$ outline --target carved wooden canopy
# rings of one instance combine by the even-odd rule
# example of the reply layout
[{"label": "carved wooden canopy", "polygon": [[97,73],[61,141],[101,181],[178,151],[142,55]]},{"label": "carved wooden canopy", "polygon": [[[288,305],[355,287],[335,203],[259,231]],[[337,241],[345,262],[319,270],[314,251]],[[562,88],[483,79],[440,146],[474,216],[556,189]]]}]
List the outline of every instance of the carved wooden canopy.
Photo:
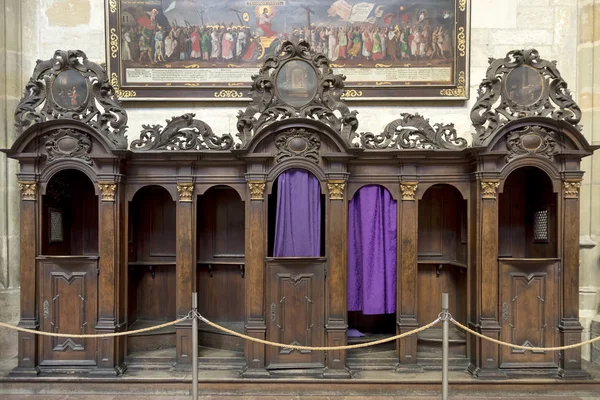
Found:
[{"label": "carved wooden canopy", "polygon": [[24,95],[17,107],[15,114],[15,123],[17,135],[21,135],[24,131],[36,124],[54,120],[74,120],[84,123],[106,137],[115,149],[127,149],[127,139],[125,135],[127,115],[108,80],[105,71],[98,65],[90,61],[83,51],[67,51],[57,50],[52,59],[44,61],[38,60],[33,75],[25,88]]}]

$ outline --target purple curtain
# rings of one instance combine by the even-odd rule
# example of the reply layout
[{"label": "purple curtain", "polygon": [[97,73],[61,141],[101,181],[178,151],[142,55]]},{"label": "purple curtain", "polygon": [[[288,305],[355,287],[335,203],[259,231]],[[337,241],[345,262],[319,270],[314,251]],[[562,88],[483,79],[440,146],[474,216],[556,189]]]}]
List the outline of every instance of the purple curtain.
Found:
[{"label": "purple curtain", "polygon": [[308,171],[299,169],[294,169],[283,172],[278,178],[276,221],[273,257],[320,257],[321,212],[320,195],[320,185],[318,179]]},{"label": "purple curtain", "polygon": [[396,312],[396,242],[397,234],[396,219],[396,203],[386,189],[380,186],[364,186],[354,196],[349,205],[348,248],[348,311],[361,311],[365,314],[390,314]]}]

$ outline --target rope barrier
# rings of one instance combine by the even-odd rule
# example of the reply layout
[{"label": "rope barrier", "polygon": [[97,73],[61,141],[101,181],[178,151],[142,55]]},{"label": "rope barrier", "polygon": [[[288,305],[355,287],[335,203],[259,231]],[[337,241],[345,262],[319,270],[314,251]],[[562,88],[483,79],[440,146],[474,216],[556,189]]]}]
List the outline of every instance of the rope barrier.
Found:
[{"label": "rope barrier", "polygon": [[113,333],[99,334],[74,334],[56,333],[34,330],[23,328],[0,322],[0,326],[22,332],[30,333],[43,336],[61,337],[68,338],[101,338],[123,336],[146,332],[159,329],[177,324],[191,318],[190,315],[184,317],[177,320],[154,326],[131,331],[126,331]]},{"label": "rope barrier", "polygon": [[276,347],[286,348],[300,350],[326,351],[343,350],[353,349],[374,346],[380,344],[397,340],[423,331],[437,324],[441,319],[440,317],[428,324],[408,332],[391,337],[370,342],[343,346],[333,346],[329,347],[325,346],[304,346],[300,345],[284,344],[256,338],[251,337],[247,335],[236,332],[210,321],[198,313],[197,314],[199,319],[211,326],[215,328],[244,339],[255,342]]},{"label": "rope barrier", "polygon": [[600,340],[600,336],[586,341],[570,345],[565,346],[551,347],[543,348],[545,347],[534,347],[518,345],[513,344],[494,339],[477,332],[463,325],[452,318],[448,320],[453,323],[458,327],[464,330],[469,333],[481,338],[497,344],[517,349],[533,351],[555,351],[566,350],[583,346],[589,344],[593,343]]}]

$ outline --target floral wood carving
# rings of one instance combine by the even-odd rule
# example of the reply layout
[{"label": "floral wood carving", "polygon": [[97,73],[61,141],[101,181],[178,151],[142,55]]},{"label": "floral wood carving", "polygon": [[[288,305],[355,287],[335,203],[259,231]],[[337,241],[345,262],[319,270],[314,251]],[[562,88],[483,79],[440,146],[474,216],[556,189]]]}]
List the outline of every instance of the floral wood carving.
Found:
[{"label": "floral wood carving", "polygon": [[22,200],[27,201],[35,201],[36,199],[37,185],[35,182],[27,181],[19,181],[18,183],[22,193]]},{"label": "floral wood carving", "polygon": [[275,143],[278,150],[276,161],[280,162],[286,159],[294,157],[300,157],[305,158],[316,163],[319,161],[319,151],[321,143],[319,134],[310,132],[305,129],[293,129],[277,136]]},{"label": "floral wood carving", "polygon": [[[241,142],[240,148],[247,146],[254,134],[274,122],[290,118],[307,118],[317,120],[327,125],[340,134],[347,143],[351,142],[358,126],[357,112],[349,109],[341,99],[344,89],[345,76],[334,74],[326,56],[311,50],[310,45],[303,40],[296,44],[286,40],[281,47],[281,51],[275,55],[266,59],[257,75],[252,76],[253,84],[248,94],[252,99],[250,104],[245,110],[238,113],[237,129]],[[313,95],[307,94],[306,104],[291,104],[285,101],[277,85],[277,80],[280,70],[285,67],[288,62],[295,62],[305,66],[307,72],[315,77],[315,86]]]},{"label": "floral wood carving", "polygon": [[99,182],[98,185],[101,195],[101,199],[102,201],[113,202],[115,201],[115,196],[116,188],[117,186],[115,182]]},{"label": "floral wood carving", "polygon": [[248,181],[248,184],[250,192],[251,200],[264,200],[264,193],[266,185],[266,181]]},{"label": "floral wood carving", "polygon": [[579,192],[581,185],[581,181],[577,180],[578,181],[565,181],[563,182],[564,194],[564,198],[569,199],[575,199],[579,198]]},{"label": "floral wood carving", "polygon": [[[504,59],[490,59],[486,77],[482,82],[478,90],[478,98],[471,111],[471,118],[476,130],[473,146],[485,146],[492,134],[507,123],[521,118],[537,116],[550,118],[567,122],[580,130],[579,122],[581,118],[581,111],[573,99],[566,83],[562,78],[556,66],[556,62],[541,59],[536,49],[514,50],[508,53]],[[515,74],[513,79],[511,74]]]},{"label": "floral wood carving", "polygon": [[487,199],[496,199],[497,197],[497,190],[499,186],[499,181],[481,181],[482,194],[482,198]]},{"label": "floral wood carving", "polygon": [[89,153],[90,153],[92,144],[90,137],[85,133],[72,129],[60,129],[47,135],[45,146],[48,153],[48,162],[52,162],[64,158],[76,158],[80,159],[87,164],[91,165],[92,163]]},{"label": "floral wood carving", "polygon": [[418,182],[404,182],[400,184],[400,188],[402,193],[402,200],[405,201],[414,201],[416,192],[418,186]]},{"label": "floral wood carving", "polygon": [[229,150],[233,148],[233,138],[229,133],[219,137],[215,135],[209,125],[200,120],[194,119],[195,113],[187,113],[181,116],[174,117],[170,120],[166,120],[167,124],[164,128],[160,125],[144,125],[139,139],[132,141],[131,145],[131,149],[144,151],[151,150],[164,150],[175,151],[198,150]]},{"label": "floral wood carving", "polygon": [[513,131],[508,134],[506,145],[507,149],[510,153],[506,157],[506,163],[517,157],[533,154],[536,154],[552,160],[556,152],[556,141],[554,132],[539,126],[528,126],[522,129]]},{"label": "floral wood carving", "polygon": [[345,181],[343,180],[329,180],[328,183],[328,187],[330,198],[330,200],[343,200],[344,196]]},{"label": "floral wood carving", "polygon": [[24,95],[17,107],[15,114],[15,123],[17,135],[36,124],[51,120],[62,119],[72,119],[85,123],[107,137],[116,149],[127,149],[127,139],[125,135],[127,120],[127,115],[108,80],[106,73],[100,66],[88,60],[84,52],[80,51],[67,51],[57,50],[51,60],[44,61],[38,60],[33,75],[25,88]]},{"label": "floral wood carving", "polygon": [[179,195],[180,201],[181,202],[192,202],[193,197],[194,185],[191,183],[178,183],[177,186],[177,190]]},{"label": "floral wood carving", "polygon": [[437,123],[431,126],[429,120],[418,114],[401,113],[401,118],[393,121],[387,125],[382,133],[378,135],[371,133],[361,133],[361,143],[364,148],[369,149],[445,149],[449,150],[462,149],[467,147],[467,141],[463,138],[458,137],[453,124],[443,124]]}]

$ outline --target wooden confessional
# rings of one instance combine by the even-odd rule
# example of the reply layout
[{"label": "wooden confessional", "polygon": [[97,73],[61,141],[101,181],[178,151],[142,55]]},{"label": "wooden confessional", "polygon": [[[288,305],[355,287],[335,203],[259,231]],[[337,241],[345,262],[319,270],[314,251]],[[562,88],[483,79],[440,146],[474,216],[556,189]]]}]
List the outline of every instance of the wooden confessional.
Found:
[{"label": "wooden confessional", "polygon": [[[284,43],[281,53],[267,61],[253,80],[250,104],[238,116],[237,135],[217,134],[193,114],[178,115],[162,125],[145,125],[139,137],[129,143],[125,136],[127,117],[104,71],[79,51],[57,51],[51,60],[38,63],[15,114],[17,137],[7,154],[21,163],[18,178],[21,189],[21,327],[52,332],[107,333],[130,331],[182,318],[191,310],[191,292],[199,292],[199,311],[207,318],[237,332],[277,342],[318,346],[335,346],[372,340],[412,330],[437,318],[443,291],[450,294],[450,311],[456,320],[487,336],[525,346],[551,346],[579,342],[582,328],[578,320],[579,190],[582,175],[580,160],[594,151],[581,134],[580,114],[554,64],[541,59],[535,50],[511,51],[505,58],[492,60],[471,113],[475,133],[470,147],[451,124],[431,124],[421,115],[403,113],[380,133],[358,132],[358,117],[342,100],[344,77],[333,73],[326,58],[303,43]],[[300,351],[248,342],[201,323],[199,327],[200,367],[241,371],[243,377],[313,376],[348,379],[356,369],[389,369],[401,373],[441,367],[441,332],[438,327],[368,351]],[[128,368],[187,369],[191,362],[191,321],[185,320],[176,325],[125,337],[90,339],[40,337],[20,332],[18,366],[12,374],[31,375],[64,372],[117,377]],[[390,261],[386,314],[376,315],[349,310],[349,213],[365,187],[374,187],[387,196]],[[525,373],[575,379],[586,377],[579,348],[558,353],[518,350],[501,347],[451,328],[451,367],[470,371],[475,377],[498,378]],[[282,175],[300,170],[315,182],[315,251],[309,256],[284,256],[274,251]],[[277,88],[278,71],[296,65],[308,70],[312,91]],[[58,104],[51,95],[65,79],[87,90],[78,104]],[[507,83],[527,76],[527,94]],[[362,336],[347,335],[349,328],[362,332]]]}]

